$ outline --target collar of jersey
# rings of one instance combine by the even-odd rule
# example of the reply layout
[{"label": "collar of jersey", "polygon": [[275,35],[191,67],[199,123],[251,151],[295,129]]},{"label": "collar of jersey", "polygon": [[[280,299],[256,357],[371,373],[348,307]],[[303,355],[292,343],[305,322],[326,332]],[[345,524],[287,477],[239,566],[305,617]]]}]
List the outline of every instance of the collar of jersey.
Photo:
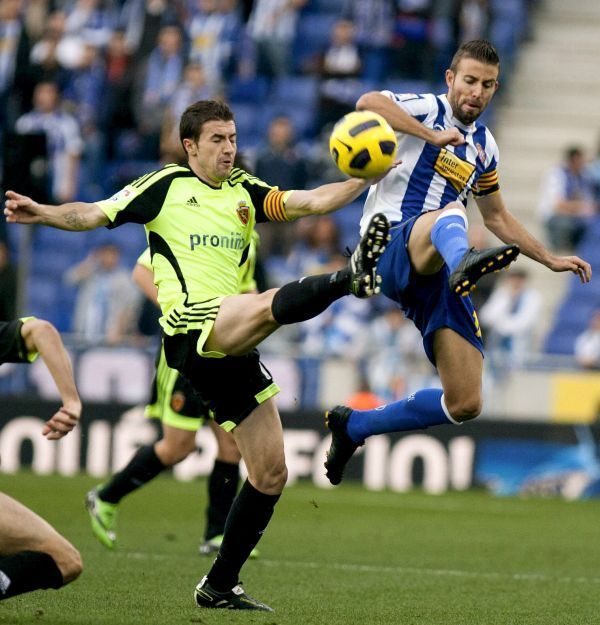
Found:
[{"label": "collar of jersey", "polygon": [[188,169],[197,179],[199,181],[203,184],[211,189],[216,190],[222,189],[222,185],[223,181],[218,185],[220,186],[214,186],[209,183],[201,178],[193,171],[189,165],[190,164],[184,164],[182,166]]}]

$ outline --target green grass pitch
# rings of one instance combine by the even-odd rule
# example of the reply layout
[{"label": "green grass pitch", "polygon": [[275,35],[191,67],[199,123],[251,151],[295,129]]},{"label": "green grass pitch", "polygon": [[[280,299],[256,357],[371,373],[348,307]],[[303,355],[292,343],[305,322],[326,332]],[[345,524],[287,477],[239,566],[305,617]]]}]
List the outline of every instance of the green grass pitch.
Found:
[{"label": "green grass pitch", "polygon": [[0,624],[88,625],[169,625],[239,623],[274,625],[346,625],[350,624],[455,625],[600,625],[600,503],[536,499],[496,498],[477,492],[430,496],[417,492],[406,494],[368,492],[354,484],[345,484],[329,492],[304,484],[287,488],[261,544],[261,559],[247,563],[240,575],[248,591],[276,609],[273,614],[202,610],[193,605],[192,588],[209,567],[210,560],[197,555],[205,496],[205,482],[181,483],[164,476],[122,502],[118,550],[110,553],[92,538],[83,506],[84,492],[95,483],[89,478],[40,477],[24,473],[14,476],[0,475],[0,488],[43,515],[82,551],[85,569],[80,579],[60,591],[41,591],[0,602]]}]

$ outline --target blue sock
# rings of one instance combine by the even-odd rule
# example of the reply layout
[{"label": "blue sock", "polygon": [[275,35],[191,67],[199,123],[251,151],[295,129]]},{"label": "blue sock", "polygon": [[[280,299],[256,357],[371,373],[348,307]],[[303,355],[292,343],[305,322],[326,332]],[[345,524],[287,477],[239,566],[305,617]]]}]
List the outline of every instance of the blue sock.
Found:
[{"label": "blue sock", "polygon": [[432,228],[430,237],[434,246],[443,258],[451,272],[455,270],[464,254],[468,251],[469,247],[466,221],[461,215],[449,212],[443,215],[435,222]]},{"label": "blue sock", "polygon": [[350,416],[347,425],[347,433],[353,441],[359,443],[369,436],[382,433],[425,429],[430,426],[452,423],[446,415],[442,407],[442,389],[423,389],[399,401],[370,410],[354,410]]}]

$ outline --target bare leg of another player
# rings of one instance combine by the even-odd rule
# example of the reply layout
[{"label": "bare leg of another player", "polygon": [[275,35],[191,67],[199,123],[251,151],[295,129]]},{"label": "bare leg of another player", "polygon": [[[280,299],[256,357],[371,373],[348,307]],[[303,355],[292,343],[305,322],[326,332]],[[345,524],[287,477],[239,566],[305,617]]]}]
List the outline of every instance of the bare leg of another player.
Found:
[{"label": "bare leg of another player", "polygon": [[47,522],[22,504],[5,494],[0,493],[0,599],[5,599],[38,589],[59,588],[76,579],[82,571],[82,562],[79,552]]}]

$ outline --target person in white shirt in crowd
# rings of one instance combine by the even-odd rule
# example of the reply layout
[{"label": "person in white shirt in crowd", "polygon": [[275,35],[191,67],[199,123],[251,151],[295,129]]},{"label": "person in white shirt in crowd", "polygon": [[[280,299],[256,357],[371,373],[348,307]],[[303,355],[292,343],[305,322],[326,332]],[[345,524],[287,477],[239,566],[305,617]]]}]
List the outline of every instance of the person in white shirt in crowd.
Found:
[{"label": "person in white shirt in crowd", "polygon": [[132,328],[138,311],[139,293],[133,288],[129,272],[120,265],[120,249],[112,243],[105,243],[96,247],[89,256],[68,271],[65,278],[68,283],[79,286],[75,307],[73,330],[79,337],[87,342],[117,344],[121,342]]},{"label": "person in white shirt in crowd", "polygon": [[574,346],[574,354],[578,365],[585,369],[600,369],[600,309],[597,309],[593,315],[586,330],[577,337]]},{"label": "person in white shirt in crowd", "polygon": [[479,318],[486,336],[492,362],[497,362],[499,358],[501,365],[516,366],[524,364],[534,347],[535,331],[539,320],[542,302],[542,298],[540,292],[530,284],[527,272],[520,268],[514,268],[494,290],[486,304],[480,309]]},{"label": "person in white shirt in crowd", "polygon": [[595,212],[592,181],[586,170],[586,159],[584,151],[580,148],[575,146],[567,149],[564,155],[564,162],[548,172],[543,182],[539,205],[539,213],[547,231],[549,242],[553,249],[569,251],[575,249],[585,233],[588,222]]},{"label": "person in white shirt in crowd", "polygon": [[19,118],[16,123],[16,131],[20,134],[28,134],[42,132],[46,134],[48,155],[50,167],[51,194],[55,201],[62,203],[72,201],[76,195],[78,175],[83,147],[83,142],[79,125],[75,117],[61,108],[61,97],[57,83],[42,81],[36,85],[33,97],[34,109]]},{"label": "person in white shirt in crowd", "polygon": [[256,0],[253,5],[248,24],[248,31],[257,48],[258,73],[271,77],[280,78],[288,76],[291,71],[291,56],[293,43],[296,32],[299,10],[305,5],[307,0]]}]

